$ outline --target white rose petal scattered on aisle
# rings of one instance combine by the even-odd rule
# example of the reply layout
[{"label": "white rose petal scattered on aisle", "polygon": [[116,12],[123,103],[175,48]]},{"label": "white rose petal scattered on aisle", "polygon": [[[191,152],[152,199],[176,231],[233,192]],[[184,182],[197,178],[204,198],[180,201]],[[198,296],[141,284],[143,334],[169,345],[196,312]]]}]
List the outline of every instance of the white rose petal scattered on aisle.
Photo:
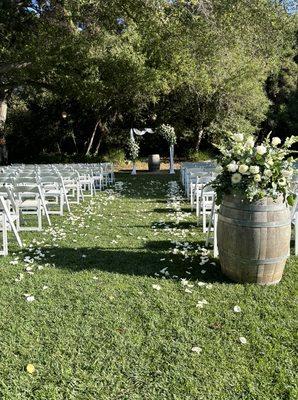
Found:
[{"label": "white rose petal scattered on aisle", "polygon": [[158,284],[152,284],[152,288],[158,291],[161,290],[161,286]]},{"label": "white rose petal scattered on aisle", "polygon": [[201,348],[197,346],[193,347],[192,347],[191,351],[195,353],[200,354],[202,352],[202,348]]}]

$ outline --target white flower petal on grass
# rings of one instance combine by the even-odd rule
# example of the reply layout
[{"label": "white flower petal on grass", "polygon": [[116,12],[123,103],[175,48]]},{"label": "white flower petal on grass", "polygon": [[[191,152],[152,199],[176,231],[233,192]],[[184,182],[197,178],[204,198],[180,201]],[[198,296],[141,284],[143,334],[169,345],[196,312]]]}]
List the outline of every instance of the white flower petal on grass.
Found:
[{"label": "white flower petal on grass", "polygon": [[27,296],[26,295],[26,300],[27,302],[31,302],[35,301],[35,297],[31,295]]},{"label": "white flower petal on grass", "polygon": [[47,290],[48,288],[47,284],[46,286],[45,284],[42,288],[43,290]]},{"label": "white flower petal on grass", "polygon": [[208,289],[212,289],[213,285],[209,283],[209,284],[206,285],[207,290]]},{"label": "white flower petal on grass", "polygon": [[198,284],[198,286],[202,287],[207,285],[205,284],[207,283],[200,281],[199,281]]},{"label": "white flower petal on grass", "polygon": [[194,347],[192,347],[191,351],[195,353],[199,354],[203,351],[202,350],[200,347],[196,346]]},{"label": "white flower petal on grass", "polygon": [[161,290],[161,286],[157,284],[153,284],[152,287],[152,288],[158,291]]},{"label": "white flower petal on grass", "polygon": [[241,344],[247,344],[247,339],[244,337],[239,337],[239,340]]},{"label": "white flower petal on grass", "polygon": [[240,306],[236,305],[235,307],[234,305],[233,311],[236,313],[240,313],[241,311],[241,310]]},{"label": "white flower petal on grass", "polygon": [[185,291],[187,293],[192,293],[192,291],[190,289],[186,288]]}]

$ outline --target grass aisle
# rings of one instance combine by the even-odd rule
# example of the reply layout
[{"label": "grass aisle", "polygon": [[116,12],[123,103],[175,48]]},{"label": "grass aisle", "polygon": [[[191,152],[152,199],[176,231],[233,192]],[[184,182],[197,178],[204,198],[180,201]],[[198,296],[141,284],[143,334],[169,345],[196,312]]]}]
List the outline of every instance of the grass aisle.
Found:
[{"label": "grass aisle", "polygon": [[[268,400],[297,399],[294,373],[296,313],[294,279],[298,261],[292,256],[281,284],[275,287],[262,287],[231,284],[222,277],[218,267],[203,247],[203,239],[187,204],[182,202],[174,177],[141,175],[136,177],[121,175],[116,177],[124,182],[122,193],[106,192],[73,208],[73,215],[66,214],[63,218],[53,218],[54,225],[41,233],[27,233],[22,235],[27,246],[21,253],[15,246],[15,253],[1,259],[0,294],[1,317],[0,322],[0,399],[7,400],[168,400]],[[26,369],[27,364],[33,364],[36,371],[30,374]],[[240,337],[245,337],[247,343],[241,343]]]}]

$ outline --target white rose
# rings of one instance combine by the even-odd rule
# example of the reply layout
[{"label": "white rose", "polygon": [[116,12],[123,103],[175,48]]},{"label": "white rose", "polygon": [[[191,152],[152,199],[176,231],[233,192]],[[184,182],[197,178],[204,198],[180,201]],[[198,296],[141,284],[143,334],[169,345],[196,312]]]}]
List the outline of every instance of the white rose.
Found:
[{"label": "white rose", "polygon": [[264,171],[264,175],[267,177],[271,177],[272,175],[272,171],[268,169],[267,169]]},{"label": "white rose", "polygon": [[241,181],[242,177],[240,173],[234,173],[231,178],[232,183],[235,184],[239,183]]},{"label": "white rose", "polygon": [[283,177],[288,178],[292,176],[293,172],[293,170],[282,170],[281,173]]},{"label": "white rose", "polygon": [[252,174],[258,174],[260,170],[259,167],[260,166],[251,166],[249,170]]},{"label": "white rose", "polygon": [[272,159],[273,158],[268,158],[266,161],[267,164],[271,166],[273,166],[274,162]]},{"label": "white rose", "polygon": [[242,142],[244,138],[243,134],[239,133],[234,135],[234,140],[237,142]]},{"label": "white rose", "polygon": [[254,177],[254,181],[256,182],[260,182],[261,180],[261,175],[260,174],[256,174]]},{"label": "white rose", "polygon": [[265,154],[267,150],[265,146],[263,145],[259,145],[261,146],[257,146],[256,149],[257,154],[262,155],[264,155]]},{"label": "white rose", "polygon": [[247,146],[245,147],[253,148],[255,143],[253,137],[249,137],[247,140],[245,145]]},{"label": "white rose", "polygon": [[287,183],[286,178],[282,177],[284,178],[280,178],[278,181],[279,186],[286,186]]},{"label": "white rose", "polygon": [[242,174],[248,173],[247,172],[249,168],[247,165],[243,164],[242,163],[239,167],[239,172]]},{"label": "white rose", "polygon": [[238,170],[238,166],[234,160],[233,162],[227,165],[227,168],[229,172],[233,172],[233,173],[237,171]]},{"label": "white rose", "polygon": [[276,146],[280,144],[281,143],[281,139],[278,137],[273,137],[272,140],[272,142],[271,142],[273,146]]}]

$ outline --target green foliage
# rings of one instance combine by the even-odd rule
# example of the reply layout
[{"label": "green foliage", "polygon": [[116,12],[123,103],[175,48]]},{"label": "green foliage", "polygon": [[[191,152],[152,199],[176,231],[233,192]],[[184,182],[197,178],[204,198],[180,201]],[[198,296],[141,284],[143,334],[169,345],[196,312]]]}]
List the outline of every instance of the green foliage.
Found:
[{"label": "green foliage", "polygon": [[124,164],[126,161],[125,151],[122,149],[110,149],[103,157],[103,161],[110,162],[112,162],[118,165]]},{"label": "green foliage", "polygon": [[201,150],[197,151],[193,150],[191,150],[188,152],[187,159],[190,161],[195,162],[206,161],[214,159],[215,155],[215,153],[210,150]]},{"label": "green foliage", "polygon": [[[240,130],[246,133],[259,132],[275,94],[275,84],[268,89],[269,100],[264,89],[268,76],[278,77],[282,62],[288,70],[278,81],[287,80],[290,75],[292,81],[279,86],[278,104],[270,109],[270,119],[278,114],[276,126],[288,124],[292,133],[296,126],[295,113],[296,97],[293,87],[295,73],[294,64],[288,62],[293,46],[296,18],[287,14],[281,4],[264,0],[239,1],[221,0],[187,1],[139,0],[131,1],[115,0],[108,2],[101,0],[55,1],[49,3],[41,1],[5,2],[0,11],[0,73],[0,100],[5,96],[18,96],[34,119],[42,97],[45,115],[51,115],[52,105],[43,98],[54,98],[61,111],[67,104],[72,125],[57,127],[57,119],[42,119],[43,124],[32,121],[33,130],[46,133],[44,141],[47,153],[57,151],[57,141],[68,132],[76,143],[75,149],[68,142],[60,152],[85,154],[94,126],[101,120],[89,153],[106,152],[105,144],[110,143],[109,137],[116,136],[115,146],[124,144],[121,135],[117,144],[117,134],[125,129],[128,133],[131,126],[150,126],[154,128],[163,124],[170,124],[175,130],[178,140],[187,129],[193,133],[190,143],[193,148],[199,148],[202,140],[211,134],[216,141],[224,130]],[[33,141],[29,131],[22,130],[21,118],[10,124],[9,133],[22,142]],[[19,112],[10,102],[8,115]],[[33,142],[32,157],[37,146]],[[40,153],[45,149],[36,149]]]}]

